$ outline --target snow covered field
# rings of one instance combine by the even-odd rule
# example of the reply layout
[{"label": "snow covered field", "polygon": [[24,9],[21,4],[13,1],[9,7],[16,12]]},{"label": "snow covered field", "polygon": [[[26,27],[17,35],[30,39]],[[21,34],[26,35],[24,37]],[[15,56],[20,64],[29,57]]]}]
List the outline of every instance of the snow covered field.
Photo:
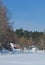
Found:
[{"label": "snow covered field", "polygon": [[11,54],[1,55],[0,53],[0,65],[45,65],[45,53],[41,52],[43,53],[29,53],[25,54],[27,53],[22,53],[20,54],[21,53],[17,54]]}]

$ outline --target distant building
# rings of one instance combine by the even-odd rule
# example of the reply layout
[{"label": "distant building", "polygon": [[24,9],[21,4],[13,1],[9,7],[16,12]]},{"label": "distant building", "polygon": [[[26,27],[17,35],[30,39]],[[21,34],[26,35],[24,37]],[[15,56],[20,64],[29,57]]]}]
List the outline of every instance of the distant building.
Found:
[{"label": "distant building", "polygon": [[20,49],[22,47],[18,44],[14,44],[14,48],[16,49]]},{"label": "distant building", "polygon": [[10,43],[12,49],[20,49],[22,47],[18,44]]},{"label": "distant building", "polygon": [[34,45],[31,45],[29,48],[30,52],[37,52],[38,48]]}]

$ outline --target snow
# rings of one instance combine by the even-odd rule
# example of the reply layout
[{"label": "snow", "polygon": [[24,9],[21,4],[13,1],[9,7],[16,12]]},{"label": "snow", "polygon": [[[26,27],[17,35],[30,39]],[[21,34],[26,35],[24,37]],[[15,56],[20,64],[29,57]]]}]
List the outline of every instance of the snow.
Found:
[{"label": "snow", "polygon": [[45,53],[43,51],[42,53],[38,52],[39,53],[24,53],[12,54],[3,54],[1,55],[0,53],[0,65],[45,65]]},{"label": "snow", "polygon": [[10,43],[11,47],[14,48],[14,44],[12,43]]}]

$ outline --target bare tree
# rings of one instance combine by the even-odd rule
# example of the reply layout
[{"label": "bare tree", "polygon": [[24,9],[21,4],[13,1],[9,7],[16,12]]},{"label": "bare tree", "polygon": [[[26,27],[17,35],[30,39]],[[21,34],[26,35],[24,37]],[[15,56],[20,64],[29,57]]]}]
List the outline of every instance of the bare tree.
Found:
[{"label": "bare tree", "polygon": [[15,40],[14,39],[14,33],[8,24],[9,20],[9,18],[8,14],[7,9],[3,4],[2,0],[0,0],[0,43],[4,44],[5,43],[11,41]]}]

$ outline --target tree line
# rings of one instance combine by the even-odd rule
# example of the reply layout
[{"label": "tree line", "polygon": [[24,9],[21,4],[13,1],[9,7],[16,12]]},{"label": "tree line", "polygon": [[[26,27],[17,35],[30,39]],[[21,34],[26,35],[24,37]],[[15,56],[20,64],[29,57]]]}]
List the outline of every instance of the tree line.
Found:
[{"label": "tree line", "polygon": [[45,49],[45,33],[43,32],[33,31],[35,32],[24,30],[21,28],[22,29],[18,29],[14,32],[16,37],[15,36],[15,41],[24,47],[30,48],[29,47],[29,46],[34,45],[35,45],[40,49]]}]

